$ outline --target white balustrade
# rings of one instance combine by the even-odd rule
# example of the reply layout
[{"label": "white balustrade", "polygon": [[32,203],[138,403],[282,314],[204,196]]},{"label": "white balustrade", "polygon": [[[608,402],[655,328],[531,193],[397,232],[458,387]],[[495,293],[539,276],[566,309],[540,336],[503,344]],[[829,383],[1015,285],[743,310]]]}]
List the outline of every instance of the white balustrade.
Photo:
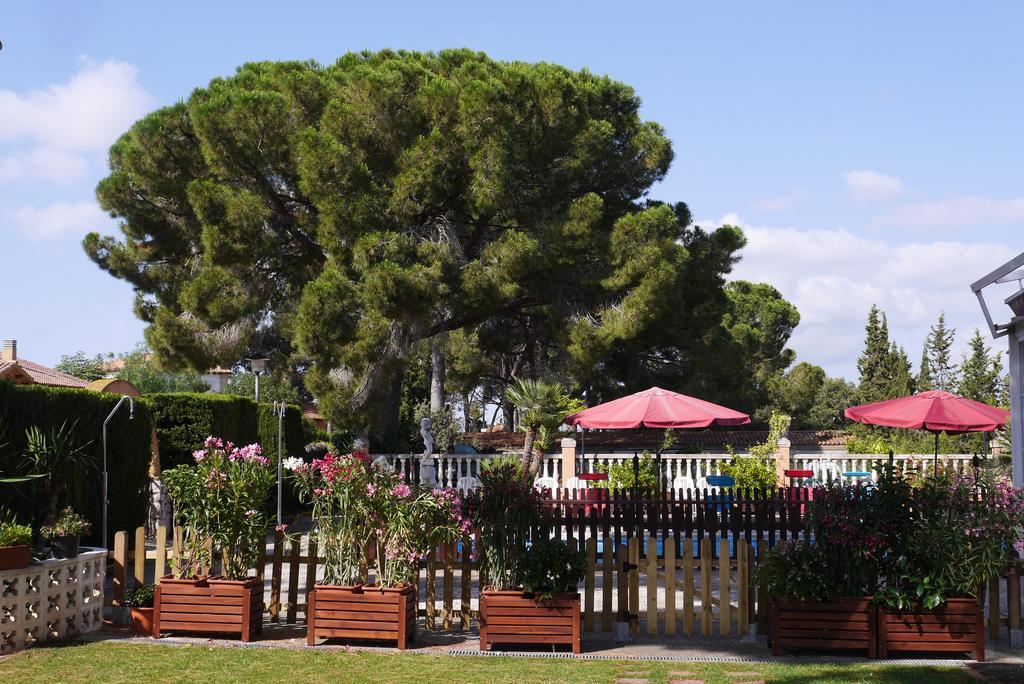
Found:
[{"label": "white balustrade", "polygon": [[98,630],[102,625],[103,597],[107,550],[83,548],[77,558],[42,561],[21,569],[0,571],[0,654],[10,653],[38,643],[53,641]]},{"label": "white balustrade", "polygon": [[[796,452],[791,457],[791,468],[813,470],[815,481],[822,482],[839,477],[845,472],[869,472],[871,481],[878,479],[873,466],[888,462],[888,455],[868,454],[811,454]],[[735,457],[727,453],[705,453],[701,454],[661,454],[663,487],[671,488],[674,482],[688,478],[695,483],[702,482],[707,477],[721,474],[721,465]],[[456,488],[461,478],[479,478],[482,462],[495,458],[494,454],[448,454],[433,455],[437,468],[438,486],[445,488]],[[599,466],[608,467],[618,463],[631,463],[635,454],[624,452],[609,453],[589,453],[577,456],[577,471],[583,473],[597,472]],[[925,473],[929,471],[933,456],[917,454],[900,454],[893,457],[896,465],[905,472]],[[556,453],[543,455],[538,478],[551,478],[561,486],[561,455]],[[397,469],[404,472],[417,472],[421,454],[390,454],[384,457]],[[940,455],[939,461],[961,473],[971,468],[972,456],[968,454]]]}]

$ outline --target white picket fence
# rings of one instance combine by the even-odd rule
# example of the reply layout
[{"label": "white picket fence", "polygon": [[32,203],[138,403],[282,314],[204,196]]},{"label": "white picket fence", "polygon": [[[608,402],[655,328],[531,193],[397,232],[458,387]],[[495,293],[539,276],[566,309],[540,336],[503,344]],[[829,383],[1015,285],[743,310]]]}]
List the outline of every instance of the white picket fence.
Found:
[{"label": "white picket fence", "polygon": [[[886,463],[889,456],[874,454],[810,454],[798,452],[792,455],[790,465],[791,469],[812,470],[817,483],[841,478],[850,481],[876,481],[875,464]],[[706,477],[721,474],[721,465],[734,456],[726,453],[705,453],[701,454],[662,454],[662,477],[664,487],[702,487]],[[479,474],[481,463],[495,456],[474,454],[442,454],[434,457],[439,486],[450,488],[471,488]],[[634,454],[630,452],[616,452],[578,455],[576,469],[581,473],[598,472],[598,466],[609,466],[623,462],[631,462]],[[894,463],[906,472],[924,472],[931,468],[933,456],[917,454],[899,454],[894,456]],[[558,487],[572,486],[561,481],[561,454],[546,454],[543,459],[540,477],[551,478]],[[952,467],[960,473],[972,467],[972,454],[943,454],[938,457],[944,467]],[[420,454],[389,454],[385,456],[394,467],[404,470],[419,467]],[[867,472],[868,476],[856,476],[843,474]]]}]

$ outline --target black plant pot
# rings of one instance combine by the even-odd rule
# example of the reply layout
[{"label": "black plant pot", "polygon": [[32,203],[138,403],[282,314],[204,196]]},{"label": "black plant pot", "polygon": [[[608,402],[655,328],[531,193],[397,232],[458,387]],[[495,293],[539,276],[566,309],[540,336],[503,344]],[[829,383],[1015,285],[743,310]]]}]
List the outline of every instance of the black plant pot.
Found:
[{"label": "black plant pot", "polygon": [[59,537],[54,537],[49,540],[51,556],[58,559],[77,558],[79,551],[79,536],[61,536]]}]

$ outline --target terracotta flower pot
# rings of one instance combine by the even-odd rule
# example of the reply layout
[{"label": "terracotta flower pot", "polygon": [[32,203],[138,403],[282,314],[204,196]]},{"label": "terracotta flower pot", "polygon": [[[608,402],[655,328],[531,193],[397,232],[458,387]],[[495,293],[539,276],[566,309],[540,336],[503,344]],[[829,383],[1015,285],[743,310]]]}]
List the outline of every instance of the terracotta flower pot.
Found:
[{"label": "terracotta flower pot", "polygon": [[307,624],[307,645],[314,645],[317,638],[339,638],[349,640],[395,640],[399,650],[404,650],[416,634],[416,589],[410,585],[393,588],[384,588],[360,585],[351,586],[317,585],[308,597]]},{"label": "terracotta flower pot", "polygon": [[973,652],[977,661],[985,661],[984,620],[981,604],[975,599],[948,599],[945,604],[934,609],[920,609],[900,611],[884,607],[880,608],[878,618],[879,656],[885,658],[890,651],[949,652]]},{"label": "terracotta flower pot", "polygon": [[151,607],[146,608],[138,607],[133,607],[130,609],[131,617],[131,623],[135,634],[141,636],[153,636],[153,630],[154,614],[155,608]]},{"label": "terracotta flower pot", "polygon": [[171,575],[160,578],[155,594],[153,625],[153,636],[158,637],[165,631],[236,634],[244,641],[250,641],[253,636],[262,632],[263,597],[262,582],[259,578],[249,578],[242,580],[227,580],[217,577],[202,577],[178,580]]},{"label": "terracotta flower pot", "polygon": [[876,609],[869,597],[859,598],[841,598],[826,602],[803,601],[776,598],[772,600],[769,638],[773,655],[778,655],[781,649],[831,650],[838,649],[866,650],[869,658],[876,658]]},{"label": "terracotta flower pot", "polygon": [[492,645],[502,643],[525,644],[566,644],[571,646],[573,653],[581,653],[580,597],[578,593],[558,593],[546,601],[521,592],[484,590],[480,598],[480,650],[485,651]]},{"label": "terracotta flower pot", "polygon": [[0,571],[5,570],[13,570],[28,567],[32,560],[31,550],[31,546],[27,545],[18,545],[12,546],[0,547]]}]

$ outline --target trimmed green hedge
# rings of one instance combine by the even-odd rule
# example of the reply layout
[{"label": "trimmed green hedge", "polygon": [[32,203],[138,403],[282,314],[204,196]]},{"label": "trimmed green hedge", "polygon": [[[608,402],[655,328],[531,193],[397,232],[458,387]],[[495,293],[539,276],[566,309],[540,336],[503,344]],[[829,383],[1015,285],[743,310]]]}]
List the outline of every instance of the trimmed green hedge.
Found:
[{"label": "trimmed green hedge", "polygon": [[[245,397],[205,393],[148,394],[144,400],[151,410],[160,448],[161,470],[192,462],[192,453],[199,448],[207,436],[214,435],[241,445],[259,442],[268,456],[277,454],[278,419],[272,415],[272,404],[255,402]],[[302,454],[304,449],[302,415],[298,406],[289,405],[286,409],[283,425],[283,449],[285,457]]]},{"label": "trimmed green hedge", "polygon": [[[0,452],[0,471],[7,475],[18,473],[26,442],[25,431],[30,426],[57,429],[66,421],[77,421],[76,431],[83,443],[91,441],[89,449],[96,465],[93,484],[87,487],[79,511],[93,523],[93,533],[83,541],[88,544],[99,542],[102,523],[102,427],[104,421],[121,397],[82,389],[60,388],[41,385],[16,386],[0,381],[0,427],[6,431],[7,447]],[[152,420],[147,406],[136,398],[134,419],[130,421],[128,408],[123,406],[108,425],[108,480],[109,492],[108,527],[110,531],[134,529],[145,522],[149,498],[148,471],[151,459]],[[36,483],[0,485],[0,502],[12,509],[21,520],[31,520],[38,525],[42,519],[41,497],[36,495]]]}]

